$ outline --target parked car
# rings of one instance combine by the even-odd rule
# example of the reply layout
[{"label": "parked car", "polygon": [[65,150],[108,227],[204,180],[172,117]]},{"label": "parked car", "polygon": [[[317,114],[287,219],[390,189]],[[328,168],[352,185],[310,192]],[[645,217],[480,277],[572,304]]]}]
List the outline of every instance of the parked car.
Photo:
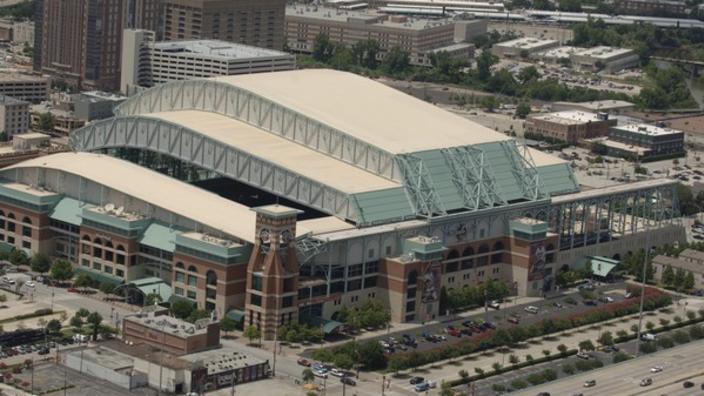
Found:
[{"label": "parked car", "polygon": [[415,385],[415,388],[414,388],[416,392],[424,392],[429,390],[430,388],[429,384],[427,382],[423,382]]},{"label": "parked car", "polygon": [[586,352],[582,351],[580,351],[575,355],[579,358],[587,360],[590,359],[591,355]]},{"label": "parked car", "polygon": [[314,376],[322,378],[326,378],[328,377],[327,372],[320,370],[313,370],[313,372]]},{"label": "parked car", "polygon": [[520,318],[518,315],[512,314],[514,315],[510,315],[507,319],[507,321],[514,324],[518,324],[520,322]]},{"label": "parked car", "polygon": [[33,288],[37,285],[36,284],[34,281],[27,281],[23,284],[28,287]]},{"label": "parked car", "polygon": [[604,351],[608,353],[617,352],[619,351],[619,348],[617,346],[613,345],[609,345],[604,348]]},{"label": "parked car", "polygon": [[303,358],[299,358],[297,361],[298,364],[302,366],[309,367],[311,366],[312,362],[307,359]]},{"label": "parked car", "polygon": [[424,382],[426,380],[422,377],[418,376],[414,376],[409,381],[411,385],[414,385],[419,384]]},{"label": "parked car", "polygon": [[337,377],[342,377],[345,375],[344,371],[337,368],[332,368],[334,369],[330,370],[330,374]]},{"label": "parked car", "polygon": [[489,307],[493,308],[494,309],[500,309],[500,302],[498,300],[494,300],[489,303]]},{"label": "parked car", "polygon": [[340,382],[346,385],[355,386],[356,386],[356,381],[350,377],[346,376],[343,376],[340,380]]},{"label": "parked car", "polygon": [[689,381],[685,381],[683,384],[683,387],[686,388],[690,388],[694,387],[695,384],[693,382]]},{"label": "parked car", "polygon": [[657,340],[657,336],[654,334],[650,333],[646,333],[641,335],[641,340],[646,341],[655,341]]},{"label": "parked car", "polygon": [[652,380],[651,378],[645,378],[640,381],[640,386],[643,387],[651,385],[653,381]]},{"label": "parked car", "polygon": [[654,366],[650,369],[651,373],[658,373],[663,371],[663,367],[659,365],[655,365],[657,366]]},{"label": "parked car", "polygon": [[532,314],[536,314],[539,312],[539,308],[535,306],[528,306],[524,308],[524,312],[525,311]]},{"label": "parked car", "polygon": [[596,384],[596,380],[595,380],[591,379],[593,380],[588,380],[582,385],[587,388],[591,387],[594,387]]},{"label": "parked car", "polygon": [[553,306],[559,309],[562,309],[563,307],[563,305],[559,302],[553,302]]}]

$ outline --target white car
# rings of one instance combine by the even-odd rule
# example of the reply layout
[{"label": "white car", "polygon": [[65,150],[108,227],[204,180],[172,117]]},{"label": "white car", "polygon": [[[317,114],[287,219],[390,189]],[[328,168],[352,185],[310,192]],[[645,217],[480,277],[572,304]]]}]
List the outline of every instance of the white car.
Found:
[{"label": "white car", "polygon": [[37,285],[36,284],[35,282],[30,280],[31,281],[27,281],[23,284],[28,287],[33,288]]},{"label": "white car", "polygon": [[536,314],[539,312],[539,308],[535,306],[528,306],[524,308],[524,312],[525,311],[532,314]]},{"label": "white car", "polygon": [[651,373],[658,373],[663,371],[663,367],[659,365],[655,365],[657,366],[654,366],[650,369]]},{"label": "white car", "polygon": [[641,339],[645,341],[656,341],[657,339],[656,335],[651,333],[646,333],[641,335]]},{"label": "white car", "polygon": [[334,369],[330,370],[330,374],[337,377],[342,377],[345,375],[344,371],[341,370],[336,368],[332,368]]},{"label": "white car", "polygon": [[489,302],[489,307],[493,308],[498,310],[500,307],[500,302],[496,300]]},{"label": "white car", "polygon": [[313,372],[314,376],[322,378],[327,378],[328,376],[326,372],[321,371],[317,370],[313,370]]}]

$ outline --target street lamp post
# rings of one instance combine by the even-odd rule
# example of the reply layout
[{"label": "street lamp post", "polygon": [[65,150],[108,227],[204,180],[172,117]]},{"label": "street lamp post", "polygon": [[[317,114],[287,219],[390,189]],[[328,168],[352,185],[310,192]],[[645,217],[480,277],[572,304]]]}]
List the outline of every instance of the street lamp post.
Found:
[{"label": "street lamp post", "polygon": [[637,336],[636,341],[636,347],[635,354],[637,358],[640,354],[640,349],[641,337],[643,314],[644,303],[645,285],[647,273],[648,260],[650,249],[650,234],[649,229],[650,223],[650,219],[646,217],[646,242],[642,272],[640,296],[639,315]]}]

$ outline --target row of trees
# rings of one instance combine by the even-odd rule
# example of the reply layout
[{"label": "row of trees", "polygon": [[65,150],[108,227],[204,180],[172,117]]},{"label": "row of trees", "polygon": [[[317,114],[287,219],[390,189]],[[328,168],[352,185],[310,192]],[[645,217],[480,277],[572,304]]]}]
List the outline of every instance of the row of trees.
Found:
[{"label": "row of trees", "polygon": [[344,324],[354,331],[355,330],[361,328],[380,328],[386,326],[391,319],[390,314],[381,303],[375,300],[370,300],[361,307],[359,308],[348,308],[347,306],[343,306],[338,313],[336,319]]},{"label": "row of trees", "polygon": [[73,327],[75,332],[83,332],[85,326],[87,326],[94,341],[97,340],[98,334],[109,335],[113,334],[114,330],[110,327],[102,324],[104,318],[97,312],[91,312],[84,308],[80,308],[70,320],[69,325]]},{"label": "row of trees", "polygon": [[[484,305],[485,301],[502,299],[510,294],[510,289],[507,283],[501,280],[490,280],[475,286],[465,286],[460,288],[456,288],[446,292],[444,286],[441,290],[440,300],[441,312],[445,312],[442,308],[444,307],[452,311],[455,311]],[[446,297],[446,303],[443,301]]]},{"label": "row of trees", "polygon": [[322,332],[320,328],[298,323],[291,323],[280,326],[277,330],[277,339],[291,343],[308,342],[320,342],[322,339]]},{"label": "row of trees", "polygon": [[333,363],[340,368],[345,369],[357,368],[367,370],[376,370],[385,368],[387,363],[382,346],[376,341],[359,342],[351,341],[337,347],[329,348],[321,348],[314,351],[312,357],[317,360],[328,363]]},{"label": "row of trees", "polygon": [[675,288],[681,291],[689,291],[693,289],[695,285],[695,281],[693,273],[690,271],[686,271],[682,268],[677,268],[677,270],[673,270],[672,266],[668,264],[663,271],[661,280],[666,286]]}]

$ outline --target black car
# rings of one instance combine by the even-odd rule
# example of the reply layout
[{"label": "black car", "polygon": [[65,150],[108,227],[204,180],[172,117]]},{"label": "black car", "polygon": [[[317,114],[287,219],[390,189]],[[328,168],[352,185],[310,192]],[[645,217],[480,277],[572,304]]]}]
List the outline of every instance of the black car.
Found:
[{"label": "black car", "polygon": [[683,384],[683,387],[686,388],[690,388],[694,387],[695,384],[693,382],[689,381],[685,381]]},{"label": "black car", "polygon": [[341,383],[352,386],[356,386],[356,381],[350,377],[344,376],[340,379],[340,381]]},{"label": "black car", "polygon": [[411,385],[415,385],[424,382],[425,379],[423,377],[415,376],[416,377],[412,377],[409,382],[410,382]]},{"label": "black car", "polygon": [[613,346],[614,345],[610,346],[606,346],[604,349],[604,351],[608,353],[617,352],[619,351],[619,348],[617,346]]}]

